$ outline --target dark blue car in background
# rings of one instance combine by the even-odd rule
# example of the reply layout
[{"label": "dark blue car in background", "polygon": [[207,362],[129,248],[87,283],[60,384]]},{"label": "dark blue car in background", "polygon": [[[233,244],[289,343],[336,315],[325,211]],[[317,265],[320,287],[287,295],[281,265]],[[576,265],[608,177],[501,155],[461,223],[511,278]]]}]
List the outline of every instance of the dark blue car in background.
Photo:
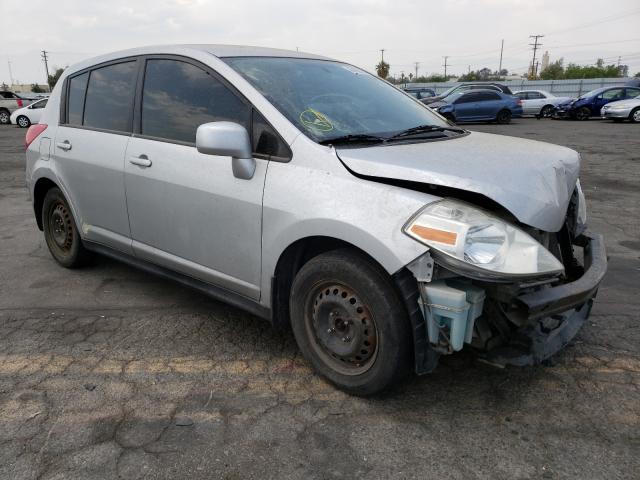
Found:
[{"label": "dark blue car in background", "polygon": [[508,124],[512,118],[518,118],[522,116],[522,101],[514,96],[491,90],[471,90],[454,92],[435,103],[428,106],[446,118],[456,123],[486,121],[495,121],[502,124]]},{"label": "dark blue car in background", "polygon": [[640,87],[628,86],[616,86],[599,88],[586,93],[574,100],[558,105],[553,115],[554,118],[568,118],[580,120],[585,120],[593,116],[600,117],[600,112],[603,106],[611,102],[627,99],[634,98],[640,95]]}]

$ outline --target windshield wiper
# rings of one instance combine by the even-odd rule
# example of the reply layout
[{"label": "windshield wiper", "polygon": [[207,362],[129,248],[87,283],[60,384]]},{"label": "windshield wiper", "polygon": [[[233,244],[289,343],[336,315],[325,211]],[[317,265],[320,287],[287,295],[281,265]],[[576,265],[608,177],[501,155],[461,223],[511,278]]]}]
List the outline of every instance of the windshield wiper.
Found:
[{"label": "windshield wiper", "polygon": [[340,136],[323,140],[319,142],[322,145],[334,145],[354,143],[383,143],[386,139],[378,136],[366,134],[350,134],[348,135]]},{"label": "windshield wiper", "polygon": [[464,133],[464,130],[459,128],[439,126],[437,125],[430,125],[422,125],[410,128],[400,132],[388,138],[388,140],[392,140],[418,134],[434,132],[439,132],[450,131],[458,133]]}]

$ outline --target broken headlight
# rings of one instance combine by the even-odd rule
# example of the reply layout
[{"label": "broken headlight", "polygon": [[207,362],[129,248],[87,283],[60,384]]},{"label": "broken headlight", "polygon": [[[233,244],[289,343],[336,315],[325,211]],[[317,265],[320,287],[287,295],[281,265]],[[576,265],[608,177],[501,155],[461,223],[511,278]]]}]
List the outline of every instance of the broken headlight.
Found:
[{"label": "broken headlight", "polygon": [[442,262],[455,269],[471,269],[481,276],[496,277],[549,275],[563,272],[564,266],[546,248],[524,231],[489,212],[457,200],[445,199],[428,205],[421,210],[404,226],[403,231],[408,235],[432,248]]}]

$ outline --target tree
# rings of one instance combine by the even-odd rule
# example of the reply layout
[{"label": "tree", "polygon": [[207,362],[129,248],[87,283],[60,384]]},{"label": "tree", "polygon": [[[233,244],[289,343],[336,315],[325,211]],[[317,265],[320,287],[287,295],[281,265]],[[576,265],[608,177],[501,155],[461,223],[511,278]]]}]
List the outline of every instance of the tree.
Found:
[{"label": "tree", "polygon": [[618,78],[620,73],[617,65],[604,65],[603,59],[598,59],[595,65],[590,65],[582,66],[575,64],[569,64],[566,68],[564,78],[570,79],[593,78]]},{"label": "tree", "polygon": [[388,77],[389,73],[390,65],[387,63],[381,60],[376,66],[376,71],[378,76],[384,79]]},{"label": "tree", "polygon": [[31,92],[36,93],[44,93],[45,91],[44,89],[37,84],[32,84],[31,88]]},{"label": "tree", "polygon": [[553,80],[560,79],[564,78],[564,73],[563,59],[561,58],[556,61],[549,64],[540,74],[540,78],[544,80]]},{"label": "tree", "polygon": [[64,71],[64,69],[62,68],[56,68],[54,74],[48,76],[48,83],[51,90],[53,90],[54,87],[57,82]]}]

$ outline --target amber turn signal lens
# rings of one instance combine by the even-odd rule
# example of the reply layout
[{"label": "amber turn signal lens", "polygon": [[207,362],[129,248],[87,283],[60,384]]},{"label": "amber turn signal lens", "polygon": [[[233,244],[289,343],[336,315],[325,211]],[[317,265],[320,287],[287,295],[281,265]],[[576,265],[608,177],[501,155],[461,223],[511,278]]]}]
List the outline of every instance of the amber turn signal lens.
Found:
[{"label": "amber turn signal lens", "polygon": [[457,233],[453,232],[436,229],[422,226],[418,225],[412,225],[410,231],[416,235],[426,241],[432,241],[444,244],[451,245],[455,245],[457,240]]}]

